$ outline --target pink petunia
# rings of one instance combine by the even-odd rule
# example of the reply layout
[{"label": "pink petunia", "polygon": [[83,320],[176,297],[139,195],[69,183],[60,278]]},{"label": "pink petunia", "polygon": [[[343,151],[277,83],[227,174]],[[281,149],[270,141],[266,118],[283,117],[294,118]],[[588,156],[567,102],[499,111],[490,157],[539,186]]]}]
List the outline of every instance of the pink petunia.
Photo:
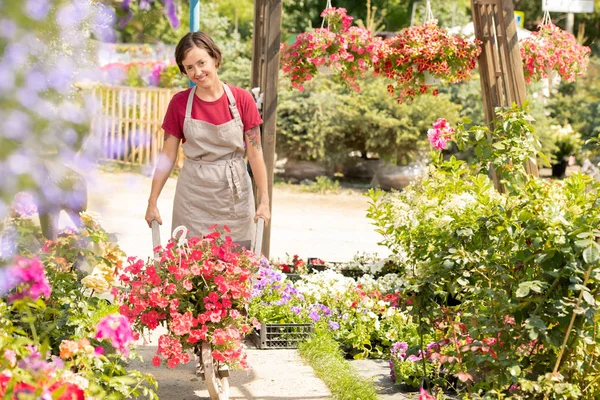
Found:
[{"label": "pink petunia", "polygon": [[113,314],[102,319],[96,326],[96,339],[110,339],[113,347],[119,351],[127,357],[129,353],[128,345],[134,340],[133,333],[128,319],[122,315]]}]

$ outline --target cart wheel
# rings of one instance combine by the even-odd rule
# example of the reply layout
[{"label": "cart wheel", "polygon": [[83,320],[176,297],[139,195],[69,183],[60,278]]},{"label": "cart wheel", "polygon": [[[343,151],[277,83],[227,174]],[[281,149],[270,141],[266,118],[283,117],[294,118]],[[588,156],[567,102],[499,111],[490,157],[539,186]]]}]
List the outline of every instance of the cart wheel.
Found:
[{"label": "cart wheel", "polygon": [[204,375],[205,381],[211,400],[229,400],[229,390],[228,371],[219,372],[217,366],[217,361],[214,360],[212,356],[212,348],[210,343],[206,341],[203,341],[201,350],[202,354],[202,361],[204,368]]}]

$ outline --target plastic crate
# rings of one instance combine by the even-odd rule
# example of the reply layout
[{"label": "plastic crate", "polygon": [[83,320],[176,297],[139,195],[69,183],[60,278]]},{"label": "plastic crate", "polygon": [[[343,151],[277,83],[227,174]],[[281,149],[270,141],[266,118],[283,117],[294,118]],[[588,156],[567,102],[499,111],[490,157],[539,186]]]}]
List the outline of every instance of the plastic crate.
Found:
[{"label": "plastic crate", "polygon": [[314,330],[314,324],[265,324],[263,323],[259,332],[254,332],[254,340],[258,348],[263,349],[293,349],[298,348],[299,343],[305,341]]}]

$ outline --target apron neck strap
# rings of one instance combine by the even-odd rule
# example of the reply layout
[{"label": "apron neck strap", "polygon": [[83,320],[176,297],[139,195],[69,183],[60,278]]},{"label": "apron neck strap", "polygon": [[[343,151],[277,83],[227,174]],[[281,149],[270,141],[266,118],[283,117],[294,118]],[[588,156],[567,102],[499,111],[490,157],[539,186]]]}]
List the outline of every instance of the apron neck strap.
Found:
[{"label": "apron neck strap", "polygon": [[243,124],[241,118],[241,117],[237,108],[235,99],[231,90],[227,84],[223,83],[223,87],[226,94],[228,98],[230,111],[236,123],[240,128],[242,131],[243,134],[244,132]]},{"label": "apron neck strap", "polygon": [[188,97],[188,102],[187,102],[185,118],[191,118],[191,114],[193,102],[195,94],[196,87],[194,86],[193,86],[190,91],[190,93]]}]

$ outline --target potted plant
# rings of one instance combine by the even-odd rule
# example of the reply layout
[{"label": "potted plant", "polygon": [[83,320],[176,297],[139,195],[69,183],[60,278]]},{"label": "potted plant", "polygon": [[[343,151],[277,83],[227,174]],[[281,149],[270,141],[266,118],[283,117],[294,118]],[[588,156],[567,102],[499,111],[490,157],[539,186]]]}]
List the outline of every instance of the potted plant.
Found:
[{"label": "potted plant", "polygon": [[[397,97],[398,101],[412,100],[416,95],[428,92],[433,84],[432,77],[447,83],[455,83],[471,79],[471,71],[475,68],[477,58],[481,52],[480,43],[477,39],[470,41],[460,37],[451,35],[446,29],[438,27],[436,20],[430,20],[423,25],[410,27],[403,30],[397,35],[385,41],[382,45],[378,46],[377,61],[373,63],[375,74],[394,80],[393,84],[388,85],[388,91]],[[438,94],[437,89],[432,89],[433,96]]]},{"label": "potted plant", "polygon": [[582,141],[580,133],[576,132],[572,129],[571,125],[568,124],[563,127],[557,126],[552,126],[555,130],[555,147],[552,153],[552,177],[561,178],[565,176],[567,166],[569,157],[581,151]]},{"label": "potted plant", "polygon": [[552,73],[556,73],[567,82],[574,82],[577,76],[582,76],[586,73],[591,49],[578,43],[576,37],[549,22],[539,26],[539,31],[535,32],[530,36],[519,41],[525,79],[527,83],[545,78],[551,78]]}]

